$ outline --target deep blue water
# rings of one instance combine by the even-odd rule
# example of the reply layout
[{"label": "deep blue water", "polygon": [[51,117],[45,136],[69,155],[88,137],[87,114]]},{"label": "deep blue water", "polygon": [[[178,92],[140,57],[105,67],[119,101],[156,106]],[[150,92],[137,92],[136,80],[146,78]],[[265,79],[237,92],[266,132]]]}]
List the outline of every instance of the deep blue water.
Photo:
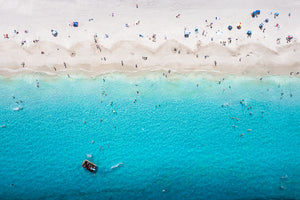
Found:
[{"label": "deep blue water", "polygon": [[[0,143],[0,199],[179,199],[300,199],[300,79],[285,77],[265,77],[262,81],[252,78],[244,78],[228,77],[220,84],[212,78],[198,75],[172,76],[168,79],[156,74],[145,77],[136,77],[117,74],[111,74],[96,79],[81,78],[73,79],[60,78],[50,79],[46,77],[28,76],[24,78],[0,79],[0,125],[7,126],[0,129],[1,138]],[[98,172],[94,175],[81,167],[82,161],[87,158],[88,154],[92,156],[89,160],[98,165]],[[123,163],[119,168],[111,169],[117,163]],[[16,111],[12,109],[21,106],[23,110]],[[34,87],[39,78],[40,88]],[[243,98],[247,106],[239,104]],[[19,99],[22,103],[16,104]]]}]

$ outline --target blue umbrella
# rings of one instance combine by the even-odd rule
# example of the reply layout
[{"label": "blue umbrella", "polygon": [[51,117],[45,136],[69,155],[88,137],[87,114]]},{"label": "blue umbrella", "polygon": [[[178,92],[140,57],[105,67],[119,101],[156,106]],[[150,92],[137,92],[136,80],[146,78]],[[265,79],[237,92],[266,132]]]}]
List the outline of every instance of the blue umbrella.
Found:
[{"label": "blue umbrella", "polygon": [[230,24],[228,27],[228,30],[232,30],[232,26]]},{"label": "blue umbrella", "polygon": [[250,29],[247,33],[247,35],[252,35],[252,31],[251,33]]},{"label": "blue umbrella", "polygon": [[279,15],[279,12],[277,12],[275,13],[273,14],[277,16]]}]

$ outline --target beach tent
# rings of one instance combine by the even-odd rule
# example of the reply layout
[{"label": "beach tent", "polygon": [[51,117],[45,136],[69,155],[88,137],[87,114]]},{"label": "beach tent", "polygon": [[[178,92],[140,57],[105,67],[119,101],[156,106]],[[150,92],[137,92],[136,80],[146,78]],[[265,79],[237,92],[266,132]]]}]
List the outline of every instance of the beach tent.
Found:
[{"label": "beach tent", "polygon": [[8,37],[9,39],[8,34],[3,34],[4,38],[8,39]]},{"label": "beach tent", "polygon": [[56,30],[51,30],[52,35],[55,37],[57,37],[58,33]]},{"label": "beach tent", "polygon": [[73,22],[73,27],[78,27],[78,22]]},{"label": "beach tent", "polygon": [[257,11],[253,11],[251,14],[251,15],[253,18],[258,16],[260,14],[260,10],[255,10]]},{"label": "beach tent", "polygon": [[189,37],[190,33],[188,30],[185,30],[184,33],[184,37],[187,38]]},{"label": "beach tent", "polygon": [[228,30],[232,30],[232,26],[230,24],[228,27]]},{"label": "beach tent", "polygon": [[293,38],[293,36],[292,35],[288,35],[286,38],[287,42],[290,42]]}]

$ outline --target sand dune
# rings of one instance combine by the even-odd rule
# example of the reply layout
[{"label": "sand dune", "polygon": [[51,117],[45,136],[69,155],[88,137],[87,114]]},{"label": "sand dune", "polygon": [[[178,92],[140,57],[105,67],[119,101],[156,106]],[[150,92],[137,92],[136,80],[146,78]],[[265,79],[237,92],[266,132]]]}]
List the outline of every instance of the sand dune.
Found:
[{"label": "sand dune", "polygon": [[[1,69],[0,74],[5,76],[8,73],[22,73],[26,71],[55,74],[70,74],[74,73],[91,74],[94,72],[96,74],[106,73],[114,71],[122,72],[155,71],[166,71],[170,70],[174,72],[212,71],[218,71],[223,73],[238,74],[260,75],[275,74],[288,74],[292,72],[300,71],[299,59],[300,53],[300,43],[294,43],[275,49],[277,50],[270,49],[260,44],[251,43],[253,44],[242,45],[235,49],[225,47],[215,44],[211,44],[203,46],[197,46],[194,50],[174,40],[170,40],[165,42],[156,49],[148,47],[132,41],[126,41],[118,42],[110,48],[106,48],[100,45],[101,51],[100,53],[92,42],[81,42],[73,46],[69,49],[51,42],[40,42],[27,48],[24,48],[13,42],[8,42],[4,45],[6,49],[1,48],[0,57],[6,59],[1,62],[0,67]],[[20,64],[25,61],[24,69]],[[66,62],[67,68],[63,67]],[[120,64],[123,60],[123,66]],[[214,61],[218,64],[215,66]],[[10,71],[4,69],[11,69]]]}]

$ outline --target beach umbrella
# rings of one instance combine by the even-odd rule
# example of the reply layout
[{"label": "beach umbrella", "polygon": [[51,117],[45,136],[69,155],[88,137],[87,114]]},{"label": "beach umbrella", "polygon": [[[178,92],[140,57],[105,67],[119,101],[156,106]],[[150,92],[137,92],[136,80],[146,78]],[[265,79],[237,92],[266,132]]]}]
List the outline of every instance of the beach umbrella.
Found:
[{"label": "beach umbrella", "polygon": [[265,23],[268,23],[269,21],[269,19],[267,17],[265,20]]},{"label": "beach umbrella", "polygon": [[232,30],[232,26],[230,24],[228,27],[228,30]]},{"label": "beach umbrella", "polygon": [[248,37],[249,36],[253,35],[252,34],[252,33],[249,29],[247,32]]},{"label": "beach umbrella", "polygon": [[255,11],[257,16],[258,15],[260,14],[260,10],[257,10]]},{"label": "beach umbrella", "polygon": [[279,12],[275,12],[274,14],[275,16],[279,16]]}]

